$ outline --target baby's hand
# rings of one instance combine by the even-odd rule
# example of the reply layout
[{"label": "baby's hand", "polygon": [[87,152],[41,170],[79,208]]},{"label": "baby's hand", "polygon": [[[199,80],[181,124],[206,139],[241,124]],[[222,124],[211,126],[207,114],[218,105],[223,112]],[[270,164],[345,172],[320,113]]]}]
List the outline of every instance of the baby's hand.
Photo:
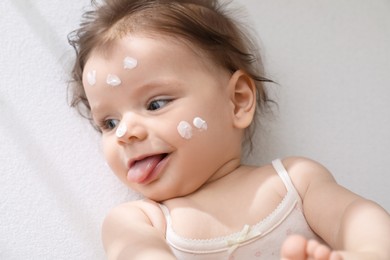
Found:
[{"label": "baby's hand", "polygon": [[299,235],[290,235],[285,241],[282,246],[281,253],[281,259],[284,260],[343,260],[340,254],[326,246],[320,243],[315,240],[309,240]]}]

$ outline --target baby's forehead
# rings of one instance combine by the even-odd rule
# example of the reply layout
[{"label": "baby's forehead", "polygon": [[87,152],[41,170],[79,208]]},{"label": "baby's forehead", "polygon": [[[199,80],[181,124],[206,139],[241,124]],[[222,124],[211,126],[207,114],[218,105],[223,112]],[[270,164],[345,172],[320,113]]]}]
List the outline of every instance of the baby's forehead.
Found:
[{"label": "baby's forehead", "polygon": [[182,41],[178,41],[170,37],[165,37],[137,36],[132,35],[113,41],[105,46],[97,48],[91,51],[83,70],[83,82],[84,86],[93,86],[102,82],[106,85],[117,87],[126,81],[138,81],[142,79],[155,77],[166,78],[176,78],[181,79],[188,78],[196,71],[211,74],[215,77],[221,77],[221,72],[210,59],[203,54],[193,49],[193,46]]},{"label": "baby's forehead", "polygon": [[139,33],[137,34],[129,34],[123,37],[114,39],[105,43],[94,47],[90,52],[86,60],[85,65],[92,62],[106,63],[113,60],[123,59],[124,56],[138,57],[140,59],[146,56],[151,56],[155,55],[156,59],[162,58],[160,54],[168,54],[166,58],[173,59],[178,56],[184,56],[192,61],[197,60],[205,65],[211,67],[208,69],[215,68],[216,63],[206,51],[196,44],[189,41],[189,40],[174,36],[162,35],[158,33]]},{"label": "baby's forehead", "polygon": [[159,33],[137,32],[139,33],[128,33],[124,35],[120,35],[104,40],[104,38],[97,42],[91,49],[89,56],[96,55],[101,56],[105,58],[109,58],[117,52],[124,49],[126,50],[130,49],[134,49],[134,51],[138,51],[146,46],[151,50],[151,48],[156,47],[160,48],[166,46],[173,48],[181,47],[181,40],[174,38],[170,36],[165,36]]}]

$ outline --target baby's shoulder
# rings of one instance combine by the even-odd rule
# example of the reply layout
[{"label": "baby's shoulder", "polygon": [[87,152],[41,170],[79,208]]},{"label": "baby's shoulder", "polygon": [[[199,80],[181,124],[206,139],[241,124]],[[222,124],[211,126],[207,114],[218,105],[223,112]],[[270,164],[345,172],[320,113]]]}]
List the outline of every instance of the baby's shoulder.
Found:
[{"label": "baby's shoulder", "polygon": [[337,185],[334,178],[329,170],[324,166],[320,163],[311,159],[303,157],[288,157],[281,160],[283,165],[287,172],[293,184],[303,199],[309,187],[320,185]]},{"label": "baby's shoulder", "polygon": [[106,216],[102,227],[107,226],[115,225],[123,228],[128,225],[139,223],[143,223],[148,224],[155,227],[160,230],[165,230],[165,225],[164,216],[157,202],[147,199],[138,200],[124,203],[117,206],[110,210]]},{"label": "baby's shoulder", "polygon": [[[289,177],[293,182],[294,186],[296,185],[300,186],[304,185],[308,185],[314,181],[334,181],[333,177],[329,170],[324,166],[318,162],[308,158],[302,157],[291,157],[275,160],[271,165],[271,163],[257,167],[247,167],[243,170],[251,174],[243,175],[255,179],[263,179],[268,181],[272,176],[275,180],[280,179],[281,175],[275,174],[279,171],[284,168],[286,171]],[[277,167],[277,161],[280,160],[282,167]],[[261,181],[257,183],[263,184]]]}]

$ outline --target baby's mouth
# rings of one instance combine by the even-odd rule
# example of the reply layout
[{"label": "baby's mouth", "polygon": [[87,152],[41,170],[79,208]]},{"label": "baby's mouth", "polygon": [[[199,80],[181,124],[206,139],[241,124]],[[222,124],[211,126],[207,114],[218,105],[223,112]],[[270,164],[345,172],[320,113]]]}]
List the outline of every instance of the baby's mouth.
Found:
[{"label": "baby's mouth", "polygon": [[129,181],[137,183],[141,183],[148,179],[149,175],[150,177],[154,171],[161,161],[165,159],[165,158],[169,155],[165,153],[163,154],[159,154],[148,156],[139,160],[136,160],[130,163],[127,178]]}]

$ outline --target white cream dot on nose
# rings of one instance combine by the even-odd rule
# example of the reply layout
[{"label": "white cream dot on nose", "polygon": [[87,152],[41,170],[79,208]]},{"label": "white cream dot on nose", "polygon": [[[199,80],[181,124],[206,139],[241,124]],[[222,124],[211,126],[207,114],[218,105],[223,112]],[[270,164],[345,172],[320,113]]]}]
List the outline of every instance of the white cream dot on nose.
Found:
[{"label": "white cream dot on nose", "polygon": [[116,131],[116,136],[119,138],[123,137],[126,133],[127,132],[127,128],[125,124],[121,124],[121,126],[120,124]]}]

